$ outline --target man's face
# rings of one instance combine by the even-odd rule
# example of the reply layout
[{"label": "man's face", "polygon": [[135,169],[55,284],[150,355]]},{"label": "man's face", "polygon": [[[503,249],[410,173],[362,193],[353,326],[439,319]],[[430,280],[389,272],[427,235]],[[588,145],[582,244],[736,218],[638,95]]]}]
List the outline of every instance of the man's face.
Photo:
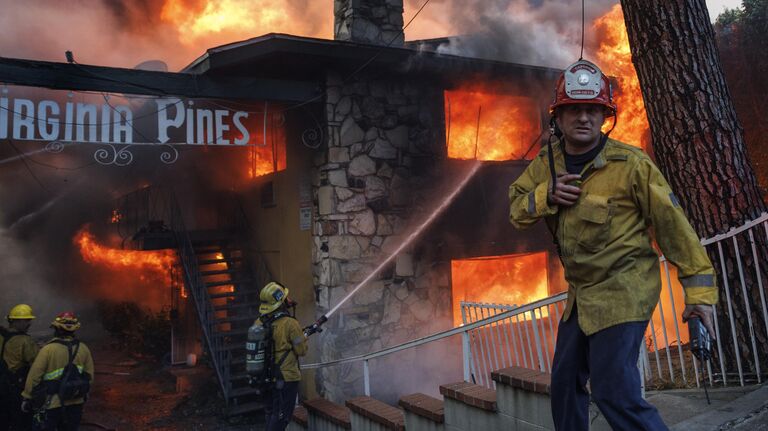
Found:
[{"label": "man's face", "polygon": [[563,133],[568,143],[575,146],[584,147],[589,146],[597,142],[606,116],[605,108],[601,105],[595,104],[571,104],[558,107],[555,114],[558,126]]}]

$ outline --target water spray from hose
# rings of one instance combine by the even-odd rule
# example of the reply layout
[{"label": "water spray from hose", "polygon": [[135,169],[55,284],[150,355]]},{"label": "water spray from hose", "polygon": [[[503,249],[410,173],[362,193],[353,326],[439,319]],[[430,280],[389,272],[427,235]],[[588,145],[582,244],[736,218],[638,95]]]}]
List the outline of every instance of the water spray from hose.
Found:
[{"label": "water spray from hose", "polygon": [[402,243],[363,280],[348,294],[327,313],[323,315],[313,324],[303,329],[306,336],[322,331],[321,326],[347,301],[359,290],[369,282],[403,250],[412,244],[429,225],[454,201],[456,197],[466,186],[480,168],[481,163],[476,161],[455,188],[428,217],[417,226]]}]

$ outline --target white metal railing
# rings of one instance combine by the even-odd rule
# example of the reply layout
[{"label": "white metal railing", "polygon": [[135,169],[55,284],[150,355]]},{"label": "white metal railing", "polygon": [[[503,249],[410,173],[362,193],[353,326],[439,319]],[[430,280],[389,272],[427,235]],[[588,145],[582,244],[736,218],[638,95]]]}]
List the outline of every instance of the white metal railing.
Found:
[{"label": "white metal railing", "polygon": [[[513,365],[550,372],[558,324],[564,310],[567,296],[565,292],[521,306],[464,302],[460,303],[464,325],[374,352],[321,363],[303,364],[301,369],[313,369],[362,362],[365,395],[371,395],[369,361],[458,335],[462,336],[462,359],[464,380],[490,387],[494,385],[490,377],[492,371]],[[717,364],[706,362],[709,385],[716,383],[729,384],[729,375],[722,352],[725,343],[733,343],[736,359],[739,384],[743,386],[745,381],[754,380],[759,383],[764,379],[760,368],[755,327],[753,323],[746,290],[744,260],[739,254],[739,235],[746,235],[751,246],[751,257],[760,293],[761,309],[765,326],[765,336],[768,337],[768,314],[761,271],[757,262],[768,261],[768,256],[760,256],[755,243],[756,235],[764,235],[768,242],[768,214],[763,213],[759,218],[726,233],[701,241],[705,247],[717,247],[720,269],[719,273],[725,295],[725,302],[713,307],[715,317]],[[661,257],[664,288],[649,326],[639,360],[647,384],[662,381],[679,385],[689,385],[690,370],[688,364],[692,365],[696,386],[700,384],[700,365],[683,346],[687,341],[687,330],[681,334],[681,314],[684,306],[681,288],[674,286],[672,272],[665,258]],[[727,277],[722,277],[725,261],[723,246],[730,241],[737,257],[737,267],[747,320],[755,368],[745,372],[737,341],[730,286]],[[731,329],[728,334],[720,334],[717,308],[727,306]]]},{"label": "white metal railing", "polygon": [[[743,305],[733,303],[731,296],[732,289],[726,276],[720,278],[725,296],[714,310],[717,354],[714,374],[711,361],[706,363],[709,384],[716,382],[727,385],[729,376],[723,353],[725,343],[733,343],[738,380],[742,387],[748,379],[760,383],[763,379],[756,336],[758,331],[753,324],[746,286],[744,260],[739,251],[739,237],[744,236],[748,239],[761,302],[760,306],[765,324],[765,336],[768,337],[768,314],[761,272],[758,263],[768,258],[764,256],[760,259],[755,239],[756,232],[768,238],[768,213],[757,219],[723,234],[701,241],[705,247],[716,247],[721,276],[726,265],[723,246],[732,246],[735,255]],[[565,306],[565,296],[552,296],[536,310],[531,310],[524,321],[520,322],[520,315],[513,315],[501,322],[482,326],[470,332],[471,362],[478,383],[491,388],[490,371],[514,365],[550,372],[557,329],[555,322],[559,321]],[[692,370],[697,387],[700,380],[700,365],[684,346],[688,341],[687,327],[681,331],[684,304],[681,287],[673,283],[672,269],[663,255],[660,259],[664,287],[646,333],[647,342],[643,345],[640,361],[647,384],[664,382],[679,386],[688,386]],[[514,305],[461,302],[462,322],[471,323],[515,309]],[[746,372],[741,365],[744,359],[738,345],[736,326],[733,316],[735,306],[747,317],[751,350],[754,368]],[[722,335],[718,323],[718,307],[727,306],[730,331]]]}]

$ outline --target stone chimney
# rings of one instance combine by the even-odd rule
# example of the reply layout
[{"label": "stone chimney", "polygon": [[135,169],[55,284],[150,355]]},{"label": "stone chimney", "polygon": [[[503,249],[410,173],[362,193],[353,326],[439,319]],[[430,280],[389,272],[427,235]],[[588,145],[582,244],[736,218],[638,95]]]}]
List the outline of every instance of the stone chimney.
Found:
[{"label": "stone chimney", "polygon": [[356,42],[377,45],[388,45],[392,40],[391,47],[402,47],[404,43],[403,20],[403,0],[334,0],[334,36],[335,40]]}]

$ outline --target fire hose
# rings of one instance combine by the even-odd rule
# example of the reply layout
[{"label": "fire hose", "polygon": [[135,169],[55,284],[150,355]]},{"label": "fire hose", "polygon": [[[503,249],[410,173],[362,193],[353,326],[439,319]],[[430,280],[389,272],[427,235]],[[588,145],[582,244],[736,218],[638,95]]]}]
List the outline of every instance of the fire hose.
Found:
[{"label": "fire hose", "polygon": [[309,337],[313,334],[318,333],[323,331],[322,326],[328,319],[326,315],[324,314],[315,322],[307,327],[303,328],[303,330],[305,337]]}]

